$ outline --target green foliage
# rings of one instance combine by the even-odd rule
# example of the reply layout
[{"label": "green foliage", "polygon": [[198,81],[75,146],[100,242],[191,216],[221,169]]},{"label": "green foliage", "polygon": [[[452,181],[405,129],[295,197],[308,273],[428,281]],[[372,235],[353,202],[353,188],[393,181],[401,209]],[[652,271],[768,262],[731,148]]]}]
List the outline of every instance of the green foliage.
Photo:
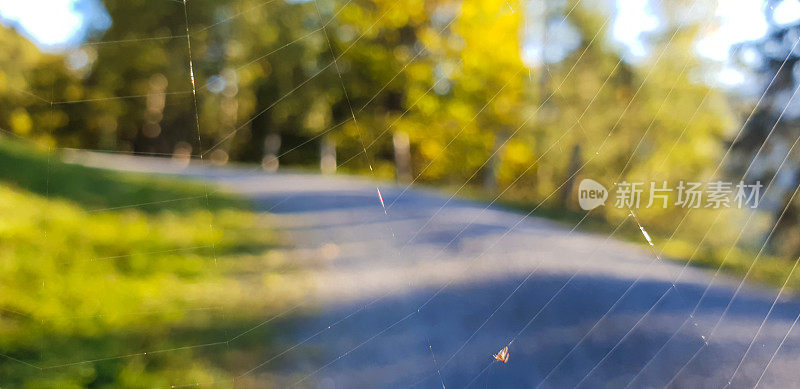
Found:
[{"label": "green foliage", "polygon": [[[164,386],[230,378],[230,356],[262,352],[266,344],[233,343],[225,347],[212,346],[145,355],[140,353],[224,341],[255,325],[293,293],[281,275],[291,269],[269,250],[275,245],[272,233],[264,227],[264,221],[249,211],[241,200],[211,194],[206,208],[205,198],[193,199],[205,188],[197,183],[123,175],[63,164],[53,155],[40,154],[4,140],[0,147],[0,269],[0,374],[6,387],[59,387],[112,386],[119,387]],[[170,203],[151,204],[146,211],[138,207],[96,209],[131,205],[139,200],[165,199],[169,197],[191,197],[180,206]],[[262,337],[272,330],[263,327],[250,335]]]},{"label": "green foliage", "polygon": [[[582,40],[576,50],[560,63],[528,64],[522,60],[529,29],[545,22],[534,18],[524,2],[500,0],[457,1],[386,1],[382,0],[298,2],[243,0],[235,2],[194,1],[186,5],[199,103],[199,138],[191,100],[183,5],[179,2],[105,2],[113,23],[111,29],[92,39],[113,42],[83,46],[77,50],[91,60],[86,68],[66,71],[67,77],[55,84],[56,100],[100,99],[50,107],[53,117],[65,117],[55,135],[61,146],[171,153],[190,144],[194,153],[207,152],[213,158],[261,162],[268,133],[283,134],[282,164],[315,165],[320,136],[337,140],[339,160],[345,171],[365,172],[370,164],[380,176],[393,176],[392,133],[401,132],[410,135],[413,175],[428,183],[494,182],[492,189],[517,199],[542,200],[552,194],[567,177],[574,147],[581,162],[592,160],[582,174],[614,180],[623,167],[632,178],[657,172],[665,179],[701,175],[716,159],[732,122],[719,94],[695,79],[703,64],[692,55],[698,28],[680,18],[686,4],[663,7],[668,29],[652,40],[652,56],[639,65],[622,61],[609,37],[610,25],[594,6],[570,3],[553,10],[550,19],[559,21],[569,8],[565,22],[575,27]],[[14,117],[0,115],[0,126],[13,127]]]}]

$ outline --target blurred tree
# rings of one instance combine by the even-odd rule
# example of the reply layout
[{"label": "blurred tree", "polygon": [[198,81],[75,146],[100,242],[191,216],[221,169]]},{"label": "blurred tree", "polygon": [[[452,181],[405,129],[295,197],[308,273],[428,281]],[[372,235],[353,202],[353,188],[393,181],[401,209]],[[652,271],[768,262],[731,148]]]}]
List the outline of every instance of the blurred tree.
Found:
[{"label": "blurred tree", "polygon": [[52,147],[57,143],[79,143],[82,134],[71,131],[64,131],[70,120],[64,106],[50,104],[51,102],[74,97],[80,93],[80,87],[76,73],[68,70],[63,56],[42,53],[29,41],[11,29],[0,28],[0,39],[6,52],[0,61],[0,128],[17,136],[33,140],[46,147]]},{"label": "blurred tree", "polygon": [[[792,192],[800,183],[800,169],[797,164],[798,156],[795,144],[800,137],[800,98],[797,94],[800,83],[800,59],[797,48],[800,37],[800,24],[777,26],[772,22],[771,31],[761,40],[743,43],[734,47],[733,55],[742,70],[754,76],[761,86],[757,98],[763,98],[757,106],[753,102],[743,115],[751,116],[746,122],[741,136],[732,143],[733,155],[727,167],[730,175],[738,178],[747,171],[747,183],[759,181],[765,185],[774,179],[772,186],[761,201],[760,208],[769,213],[772,223],[778,223],[772,247],[781,253],[795,256],[800,255],[800,242],[797,238],[800,226],[797,216],[800,211],[798,203],[789,204]],[[787,215],[779,220],[780,213],[788,206]],[[771,12],[767,9],[767,20],[771,21]],[[788,163],[782,163],[786,157]]]},{"label": "blurred tree", "polygon": [[[197,39],[207,39],[215,49],[211,52],[218,58],[205,58],[204,74],[208,77],[207,93],[204,106],[205,116],[217,133],[211,135],[214,140],[210,147],[223,150],[236,160],[261,162],[265,155],[271,153],[279,154],[280,147],[293,147],[293,142],[279,141],[281,136],[303,134],[306,116],[315,99],[325,99],[326,94],[316,86],[329,81],[324,79],[326,64],[318,59],[325,47],[323,37],[318,31],[320,25],[312,3],[299,4],[248,0],[219,6],[215,23],[200,30]],[[277,150],[271,150],[273,144],[278,144]]]},{"label": "blurred tree", "polygon": [[[104,5],[112,20],[111,27],[99,36],[94,37],[75,51],[84,53],[93,60],[86,65],[89,69],[83,81],[83,93],[78,100],[91,100],[73,104],[80,111],[71,116],[84,122],[75,125],[96,138],[82,146],[94,148],[108,148],[141,152],[171,153],[175,145],[182,142],[194,144],[195,153],[199,148],[192,99],[192,87],[189,72],[189,57],[186,36],[186,23],[183,4],[179,2],[153,2],[133,1],[127,2],[105,1]],[[207,13],[213,2],[207,1],[193,1],[188,8],[190,23],[195,24],[211,17]],[[207,48],[201,42],[194,42],[195,55],[200,56]]]},{"label": "blurred tree", "polygon": [[[9,101],[0,116],[8,128],[53,135],[60,145],[159,153],[186,152],[188,147],[217,163],[233,160],[249,162],[316,165],[324,151],[329,172],[335,154],[345,171],[364,172],[370,164],[377,175],[448,184],[467,183],[512,200],[549,201],[554,207],[570,204],[575,178],[585,176],[615,182],[619,177],[673,180],[697,177],[709,173],[718,157],[725,131],[731,127],[722,97],[699,78],[705,66],[692,49],[707,14],[694,10],[688,1],[666,4],[658,9],[662,27],[648,37],[649,56],[637,61],[624,61],[609,34],[611,15],[576,0],[526,3],[502,0],[429,0],[320,0],[301,2],[246,0],[223,2],[196,0],[189,2],[105,2],[112,26],[65,56],[45,56],[15,34],[16,44],[29,58],[4,67],[19,88],[47,98],[40,99],[15,92],[1,95]],[[191,38],[200,132],[195,121],[186,32],[186,17]],[[652,212],[653,221],[673,210]]]}]

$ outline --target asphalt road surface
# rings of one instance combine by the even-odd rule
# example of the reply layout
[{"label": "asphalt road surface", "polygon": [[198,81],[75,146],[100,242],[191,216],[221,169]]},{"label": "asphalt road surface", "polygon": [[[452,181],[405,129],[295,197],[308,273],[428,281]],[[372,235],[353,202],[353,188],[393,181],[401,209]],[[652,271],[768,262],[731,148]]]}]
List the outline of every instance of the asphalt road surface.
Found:
[{"label": "asphalt road surface", "polygon": [[[295,173],[270,174],[246,168],[179,168],[154,159],[85,157],[83,163],[130,170],[181,174],[210,179],[225,188],[252,197],[297,252],[305,253],[315,288],[296,315],[280,324],[281,342],[273,352],[282,354],[248,376],[283,386],[338,388],[363,387],[537,387],[687,387],[720,388],[725,387],[777,295],[777,290],[749,285],[742,289],[712,337],[707,338],[730,300],[739,280],[723,276],[716,279],[694,315],[689,316],[712,278],[713,271],[691,268],[681,274],[681,263],[659,261],[647,247],[624,243],[604,235],[570,232],[570,227],[464,200],[448,200],[444,195],[359,178]],[[752,388],[800,311],[800,300],[781,298],[728,387]],[[800,329],[791,332],[761,381],[760,387],[797,387],[800,383]],[[511,342],[508,363],[493,362],[492,355]],[[378,187],[387,210],[380,204]]]}]

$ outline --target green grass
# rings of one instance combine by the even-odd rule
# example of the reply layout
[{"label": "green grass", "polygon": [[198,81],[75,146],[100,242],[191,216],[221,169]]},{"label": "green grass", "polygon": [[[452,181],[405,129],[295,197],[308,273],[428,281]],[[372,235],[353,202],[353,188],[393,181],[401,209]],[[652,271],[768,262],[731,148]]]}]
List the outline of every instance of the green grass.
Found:
[{"label": "green grass", "polygon": [[[776,287],[782,287],[794,264],[793,258],[784,258],[772,255],[767,251],[758,256],[758,247],[746,247],[742,245],[732,245],[740,227],[738,222],[730,223],[725,222],[729,215],[723,216],[711,235],[700,245],[701,239],[714,216],[709,216],[714,210],[700,210],[693,218],[689,218],[678,228],[681,217],[669,218],[667,223],[657,223],[648,220],[642,223],[647,226],[648,232],[654,239],[657,252],[661,253],[663,259],[684,263],[689,262],[693,266],[715,270],[719,268],[725,273],[743,278],[752,265],[748,278],[749,282]],[[527,213],[536,208],[532,215],[552,220],[568,229],[578,226],[579,231],[608,235],[618,226],[622,219],[618,217],[612,218],[596,211],[586,216],[586,212],[560,208],[550,204],[543,204],[537,208],[537,204],[529,201],[510,199],[499,199],[497,205],[508,209],[523,213]],[[617,231],[614,236],[618,239],[646,246],[646,242],[639,228],[632,220],[628,220]],[[786,293],[800,291],[800,272],[794,272],[786,287]],[[467,196],[474,199],[492,200],[479,191],[472,191]],[[670,239],[677,228],[678,233]]]},{"label": "green grass", "polygon": [[76,165],[60,163],[58,155],[38,152],[22,144],[0,140],[0,182],[51,199],[63,199],[89,210],[138,205],[137,209],[146,212],[158,212],[164,210],[175,212],[189,211],[200,209],[246,208],[248,204],[240,199],[221,194],[205,197],[206,192],[211,192],[204,183],[164,178],[95,169]]},{"label": "green grass", "polygon": [[[270,344],[271,327],[264,325],[231,343],[188,348],[183,347],[226,341],[256,325],[282,306],[300,289],[293,280],[294,270],[275,250],[275,236],[244,199],[218,194],[206,195],[208,189],[203,183],[110,172],[61,163],[57,155],[39,152],[0,138],[0,345],[0,387],[151,387],[224,380],[263,356]],[[152,351],[182,349],[157,353]]]}]

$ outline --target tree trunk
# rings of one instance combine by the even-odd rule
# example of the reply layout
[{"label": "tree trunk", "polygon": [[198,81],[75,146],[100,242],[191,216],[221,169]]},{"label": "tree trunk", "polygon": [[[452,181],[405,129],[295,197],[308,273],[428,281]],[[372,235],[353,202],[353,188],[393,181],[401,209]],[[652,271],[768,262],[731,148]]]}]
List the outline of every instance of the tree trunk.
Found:
[{"label": "tree trunk", "polygon": [[320,169],[323,174],[335,174],[337,169],[336,143],[333,137],[325,136],[321,138],[320,147]]},{"label": "tree trunk", "polygon": [[568,165],[566,173],[566,181],[560,193],[560,202],[562,206],[571,209],[575,209],[575,202],[569,200],[574,190],[574,185],[578,170],[581,164],[581,149],[580,144],[576,144],[573,148]]},{"label": "tree trunk", "polygon": [[[234,71],[230,69],[226,69],[221,73],[224,75],[226,87],[221,95],[220,106],[220,128],[224,129],[225,133],[235,133],[235,129],[238,118],[238,110],[239,108],[237,96],[238,92],[236,75]],[[212,164],[219,165],[223,165],[227,163],[229,159],[229,152],[235,137],[231,137],[221,143],[211,152],[210,157]]]},{"label": "tree trunk", "polygon": [[[772,223],[775,229],[770,240],[769,229],[762,234],[761,241],[762,244],[769,239],[769,247],[773,252],[778,251],[778,254],[794,256],[800,255],[800,248],[791,246],[793,240],[792,231],[798,228],[797,215],[797,209],[789,203],[797,199],[792,198],[793,188],[800,184],[800,170],[786,174],[785,178],[790,175],[792,179],[775,177],[772,182],[777,182],[774,187],[774,192],[780,193],[775,196],[774,205],[770,207],[770,199],[762,199],[766,209],[771,215]],[[782,219],[781,217],[784,209],[787,209]],[[762,208],[762,204],[759,204],[759,208]]]},{"label": "tree trunk", "polygon": [[484,180],[484,189],[490,193],[496,193],[498,185],[500,169],[502,161],[502,157],[504,152],[504,147],[510,136],[507,132],[502,132],[500,133],[496,133],[491,157],[487,164],[489,168]]},{"label": "tree trunk", "polygon": [[264,156],[262,160],[262,166],[264,170],[271,172],[277,171],[279,167],[279,159],[278,154],[281,144],[281,138],[279,133],[271,133],[266,136],[264,147]]},{"label": "tree trunk", "polygon": [[410,143],[407,133],[400,131],[398,131],[393,133],[393,140],[395,163],[396,178],[398,182],[410,182],[412,179],[411,166]]},{"label": "tree trunk", "polygon": [[148,94],[145,99],[146,110],[144,111],[143,123],[138,142],[134,150],[139,151],[162,151],[157,148],[159,138],[162,134],[161,122],[162,122],[166,100],[165,92],[168,85],[166,77],[162,74],[158,73],[150,77],[148,84]]}]

